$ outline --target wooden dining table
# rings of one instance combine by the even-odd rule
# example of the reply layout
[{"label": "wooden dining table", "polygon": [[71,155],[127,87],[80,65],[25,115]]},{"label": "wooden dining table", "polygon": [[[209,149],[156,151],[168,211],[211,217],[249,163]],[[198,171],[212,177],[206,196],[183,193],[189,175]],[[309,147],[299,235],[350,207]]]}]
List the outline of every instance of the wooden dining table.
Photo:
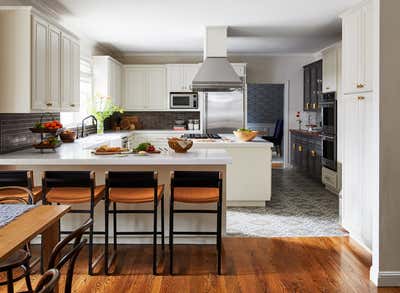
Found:
[{"label": "wooden dining table", "polygon": [[43,250],[42,260],[46,271],[47,270],[47,266],[52,251],[59,240],[59,222],[61,217],[69,211],[72,207],[65,205],[58,205],[54,206],[48,205],[41,205],[35,207],[32,209],[19,216],[6,225],[0,228],[0,261],[10,256],[17,250],[23,247],[25,243],[30,241],[41,233],[42,237],[42,252]]}]

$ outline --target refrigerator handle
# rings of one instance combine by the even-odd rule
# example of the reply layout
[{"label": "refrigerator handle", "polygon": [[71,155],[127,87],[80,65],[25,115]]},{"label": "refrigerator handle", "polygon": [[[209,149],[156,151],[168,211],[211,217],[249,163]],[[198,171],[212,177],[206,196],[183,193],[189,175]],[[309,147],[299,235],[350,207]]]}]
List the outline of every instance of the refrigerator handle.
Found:
[{"label": "refrigerator handle", "polygon": [[203,117],[203,133],[206,134],[207,132],[207,121],[208,105],[208,94],[206,91],[204,94],[204,100]]}]

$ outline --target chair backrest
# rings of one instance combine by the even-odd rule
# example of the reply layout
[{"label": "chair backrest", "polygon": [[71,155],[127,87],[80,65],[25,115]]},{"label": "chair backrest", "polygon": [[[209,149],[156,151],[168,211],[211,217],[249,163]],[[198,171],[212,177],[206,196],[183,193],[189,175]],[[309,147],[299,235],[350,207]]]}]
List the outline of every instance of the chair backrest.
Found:
[{"label": "chair backrest", "polygon": [[222,180],[222,175],[220,172],[208,171],[174,171],[171,175],[171,186],[174,187],[220,187]]},{"label": "chair backrest", "polygon": [[0,187],[9,186],[16,186],[25,187],[31,189],[33,186],[33,173],[31,170],[27,171],[15,170],[8,170],[4,171],[0,171]]},{"label": "chair backrest", "polygon": [[106,174],[106,187],[109,188],[157,188],[157,172],[147,171],[148,172],[113,171],[107,171]]},{"label": "chair backrest", "polygon": [[37,293],[50,293],[54,292],[54,290],[58,283],[60,276],[59,270],[55,269],[50,269],[43,274],[38,283],[34,291],[32,292]]},{"label": "chair backrest", "polygon": [[33,204],[34,201],[32,192],[28,188],[17,186],[3,186],[1,187],[0,188],[0,192],[3,190],[12,190],[10,191],[20,190],[24,192],[28,195],[28,200],[22,197],[14,196],[0,196],[0,204],[18,203],[29,204]]},{"label": "chair backrest", "polygon": [[50,188],[57,187],[90,187],[94,181],[94,171],[44,171],[42,177],[42,187]]},{"label": "chair backrest", "polygon": [[282,139],[283,135],[283,120],[279,119],[278,119],[275,124],[275,128],[273,137],[274,137],[275,140],[279,140],[280,141]]},{"label": "chair backrest", "polygon": [[[77,257],[87,241],[86,239],[82,239],[84,232],[90,228],[93,224],[93,220],[89,218],[85,223],[62,240],[55,246],[50,257],[48,268],[54,268],[59,270],[69,261],[65,284],[65,288],[64,293],[71,293],[73,274],[74,268]],[[61,256],[62,251],[67,245],[70,241],[74,241],[71,249],[70,249]]]}]

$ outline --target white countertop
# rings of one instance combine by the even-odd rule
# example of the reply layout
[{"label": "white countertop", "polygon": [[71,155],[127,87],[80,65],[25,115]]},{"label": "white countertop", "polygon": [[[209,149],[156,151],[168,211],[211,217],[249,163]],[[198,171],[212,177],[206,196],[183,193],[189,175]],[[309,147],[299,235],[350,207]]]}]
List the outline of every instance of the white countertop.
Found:
[{"label": "white countertop", "polygon": [[93,154],[91,150],[87,149],[83,149],[81,144],[77,143],[71,144],[63,144],[56,152],[48,151],[41,154],[39,150],[31,149],[0,155],[0,165],[223,165],[230,164],[232,159],[225,150],[211,149],[203,149],[189,150],[189,152],[182,154],[178,154],[171,150],[160,154],[151,154],[147,156],[141,156],[136,154],[118,155],[110,155],[102,156]]}]

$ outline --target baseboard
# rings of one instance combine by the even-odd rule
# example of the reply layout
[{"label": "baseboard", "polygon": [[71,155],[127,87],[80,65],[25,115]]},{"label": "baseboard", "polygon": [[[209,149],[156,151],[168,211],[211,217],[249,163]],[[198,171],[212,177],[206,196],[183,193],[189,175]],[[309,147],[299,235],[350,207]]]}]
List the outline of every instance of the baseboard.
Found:
[{"label": "baseboard", "polygon": [[364,244],[359,236],[353,233],[349,232],[349,237],[364,249],[370,254],[372,255],[372,250]]},{"label": "baseboard", "polygon": [[375,284],[375,281],[376,281],[376,285],[379,287],[400,287],[400,271],[382,271],[377,273],[377,281],[372,279],[376,278],[372,276],[373,272],[371,270],[371,279]]},{"label": "baseboard", "polygon": [[266,201],[227,201],[226,204],[227,207],[265,207],[266,203]]}]

